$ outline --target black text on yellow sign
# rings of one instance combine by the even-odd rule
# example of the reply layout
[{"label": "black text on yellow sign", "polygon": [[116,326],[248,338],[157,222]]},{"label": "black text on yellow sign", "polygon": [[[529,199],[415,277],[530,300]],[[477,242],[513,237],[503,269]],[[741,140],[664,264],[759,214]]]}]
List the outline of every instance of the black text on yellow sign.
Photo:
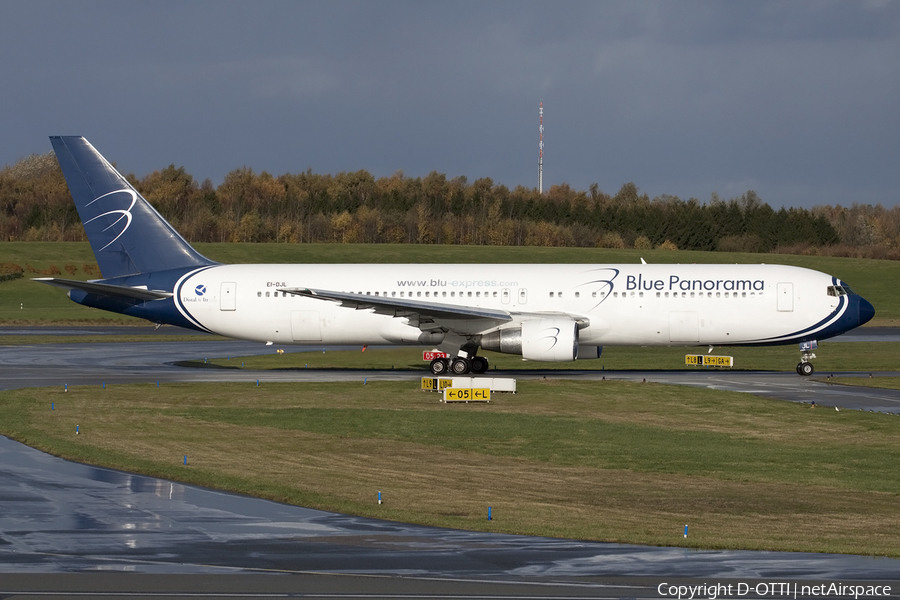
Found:
[{"label": "black text on yellow sign", "polygon": [[440,391],[451,386],[453,381],[449,378],[439,378],[423,377],[421,383],[421,390]]},{"label": "black text on yellow sign", "polygon": [[444,398],[446,402],[468,402],[472,401],[477,402],[485,402],[490,401],[490,394],[491,390],[487,388],[446,388],[444,391]]},{"label": "black text on yellow sign", "polygon": [[691,366],[706,366],[729,367],[733,367],[733,357],[729,356],[692,355],[685,355],[685,364]]}]

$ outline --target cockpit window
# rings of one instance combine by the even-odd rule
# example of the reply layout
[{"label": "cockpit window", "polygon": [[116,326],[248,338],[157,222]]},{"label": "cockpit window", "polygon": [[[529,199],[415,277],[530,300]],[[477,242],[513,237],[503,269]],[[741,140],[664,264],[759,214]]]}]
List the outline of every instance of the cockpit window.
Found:
[{"label": "cockpit window", "polygon": [[828,296],[837,296],[850,295],[855,293],[848,286],[844,285],[842,286],[828,286],[827,291]]}]

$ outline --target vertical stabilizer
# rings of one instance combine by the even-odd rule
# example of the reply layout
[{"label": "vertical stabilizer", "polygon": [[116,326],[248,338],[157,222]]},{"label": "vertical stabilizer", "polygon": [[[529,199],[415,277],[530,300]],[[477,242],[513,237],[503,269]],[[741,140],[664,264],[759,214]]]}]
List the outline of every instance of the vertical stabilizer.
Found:
[{"label": "vertical stabilizer", "polygon": [[196,267],[217,264],[197,253],[172,227],[83,136],[51,136],[51,141],[103,277],[108,279],[128,275],[188,267]]}]

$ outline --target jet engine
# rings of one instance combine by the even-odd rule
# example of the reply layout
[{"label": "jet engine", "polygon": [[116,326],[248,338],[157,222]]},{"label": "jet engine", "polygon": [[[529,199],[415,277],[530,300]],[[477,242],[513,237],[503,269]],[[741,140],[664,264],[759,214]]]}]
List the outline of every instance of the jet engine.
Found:
[{"label": "jet engine", "polygon": [[521,327],[513,327],[495,331],[482,335],[479,344],[482,348],[503,353],[518,354],[529,360],[552,362],[566,362],[575,360],[578,353],[578,327],[574,320],[563,318],[546,318],[524,321]]}]

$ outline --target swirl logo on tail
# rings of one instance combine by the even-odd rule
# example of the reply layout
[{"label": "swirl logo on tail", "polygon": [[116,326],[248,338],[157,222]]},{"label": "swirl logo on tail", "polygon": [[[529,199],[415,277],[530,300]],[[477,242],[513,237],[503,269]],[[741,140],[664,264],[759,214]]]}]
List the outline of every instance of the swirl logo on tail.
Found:
[{"label": "swirl logo on tail", "polygon": [[112,210],[98,215],[85,222],[85,225],[99,218],[111,215],[121,215],[102,231],[105,232],[117,225],[124,219],[125,221],[121,231],[109,242],[98,251],[104,250],[119,239],[127,230],[132,222],[133,216],[130,212],[136,203],[137,195],[135,191],[126,188],[126,189],[115,190],[102,195],[96,198],[86,205],[88,206],[110,195],[121,193],[125,193],[131,195],[131,203],[127,209]]}]

